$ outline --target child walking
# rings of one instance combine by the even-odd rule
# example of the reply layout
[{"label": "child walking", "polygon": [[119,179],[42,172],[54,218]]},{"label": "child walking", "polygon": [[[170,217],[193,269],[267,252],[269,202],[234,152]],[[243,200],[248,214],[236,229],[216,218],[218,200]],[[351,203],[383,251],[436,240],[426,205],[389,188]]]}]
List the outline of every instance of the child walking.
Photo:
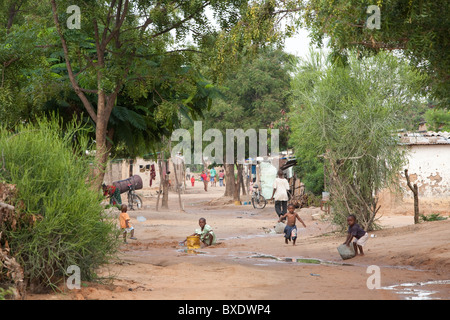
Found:
[{"label": "child walking", "polygon": [[134,240],[138,239],[134,237],[134,228],[131,224],[129,215],[127,213],[127,205],[123,204],[122,204],[121,208],[121,212],[119,216],[120,227],[121,227],[123,233],[123,237],[124,243],[127,243],[126,239],[127,233],[130,233],[130,239]]},{"label": "child walking", "polygon": [[348,246],[349,246],[353,238],[353,243],[355,254],[358,255],[358,248],[361,256],[363,256],[364,255],[363,248],[369,236],[367,232],[362,229],[356,222],[356,217],[352,214],[347,217],[347,223],[349,227],[348,229],[348,233],[346,241],[343,243]]},{"label": "child walking", "polygon": [[285,243],[288,244],[288,241],[293,241],[293,245],[295,246],[297,235],[296,219],[298,219],[303,225],[306,229],[306,226],[303,221],[295,211],[295,207],[293,204],[289,204],[287,208],[287,213],[279,217],[278,223],[285,219],[287,219],[287,221],[286,226],[284,230],[285,236]]}]

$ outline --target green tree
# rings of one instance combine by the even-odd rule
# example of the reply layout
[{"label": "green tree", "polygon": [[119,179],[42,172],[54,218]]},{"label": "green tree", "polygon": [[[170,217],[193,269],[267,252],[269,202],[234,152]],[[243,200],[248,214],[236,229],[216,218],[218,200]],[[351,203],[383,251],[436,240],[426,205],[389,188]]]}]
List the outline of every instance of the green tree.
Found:
[{"label": "green tree", "polygon": [[[362,0],[312,0],[307,3],[306,8],[302,13],[302,20],[311,32],[313,41],[321,46],[324,38],[329,37],[329,45],[336,55],[345,55],[346,49],[354,49],[366,54],[379,52],[383,50],[393,51],[400,50],[410,60],[411,64],[428,73],[433,95],[438,103],[445,108],[449,105],[449,94],[450,90],[448,78],[450,71],[449,38],[450,21],[448,17],[450,12],[450,2],[445,0],[426,1],[406,0],[380,0],[376,1]],[[368,19],[374,12],[367,13],[368,5],[377,5],[380,9],[381,29],[369,29],[366,25]]]},{"label": "green tree", "polygon": [[[204,130],[211,128],[220,130],[225,138],[227,129],[253,129],[257,131],[261,129],[268,129],[268,137],[272,128],[280,128],[281,141],[280,148],[286,148],[288,128],[285,115],[288,111],[291,99],[290,80],[295,60],[294,57],[278,49],[267,47],[256,54],[242,57],[242,64],[239,70],[229,73],[223,83],[223,98],[214,102],[210,110],[205,115]],[[239,181],[234,183],[235,169],[234,164],[225,164],[227,180],[225,195],[233,196],[235,200],[239,200]],[[248,157],[248,141],[246,141],[246,157]],[[238,165],[238,171],[242,171],[242,165]],[[270,141],[267,146],[270,147]]]},{"label": "green tree", "polygon": [[438,131],[450,131],[450,110],[446,109],[431,109],[426,111],[425,116],[426,122],[429,130]]},{"label": "green tree", "polygon": [[[190,32],[194,35],[194,40],[203,45],[207,37],[211,36],[210,25],[206,16],[206,8],[210,7],[219,19],[221,30],[218,39],[231,39],[226,41],[216,41],[215,47],[220,48],[215,54],[219,57],[218,61],[223,64],[223,55],[229,51],[224,43],[235,43],[241,44],[252,43],[256,46],[262,41],[269,42],[266,35],[273,23],[273,18],[267,14],[273,7],[273,1],[264,1],[261,5],[256,2],[238,1],[233,0],[227,1],[198,0],[192,1],[145,1],[113,0],[101,3],[88,2],[80,4],[82,15],[80,30],[66,30],[63,23],[68,17],[64,10],[72,2],[64,0],[57,5],[55,0],[51,0],[54,23],[63,49],[68,78],[73,88],[96,127],[97,161],[101,166],[95,170],[100,182],[103,176],[103,167],[107,160],[109,150],[107,145],[108,123],[120,92],[124,86],[143,89],[138,93],[144,98],[152,89],[134,81],[134,75],[139,68],[148,67],[148,56],[172,52],[186,52],[192,50],[188,48],[173,49],[175,42],[182,42]],[[159,105],[162,116],[175,108],[176,104],[169,100]],[[232,36],[224,38],[228,30],[245,30],[239,39]],[[185,80],[174,83],[178,86],[189,85]],[[88,97],[92,93],[96,99],[95,105]],[[171,30],[176,33],[175,38],[171,34]],[[242,23],[247,23],[245,29]],[[168,84],[163,82],[162,87]],[[250,28],[248,23],[253,23]]]},{"label": "green tree", "polygon": [[379,209],[377,197],[379,190],[386,187],[395,186],[396,179],[404,162],[404,152],[400,149],[395,133],[402,124],[401,110],[403,105],[413,103],[420,97],[417,93],[424,82],[424,77],[403,62],[389,54],[383,53],[367,58],[358,58],[356,53],[350,53],[347,66],[322,62],[321,56],[301,63],[296,79],[297,84],[294,88],[295,101],[291,114],[291,125],[293,132],[291,141],[300,160],[304,154],[308,162],[317,156],[324,162],[325,188],[331,192],[334,220],[345,228],[347,214],[355,214],[362,225],[367,231],[373,228],[376,214]]},{"label": "green tree", "polygon": [[58,76],[52,72],[51,65],[55,59],[50,56],[51,49],[49,43],[49,37],[50,33],[48,16],[49,8],[41,3],[37,4],[24,0],[11,0],[0,2],[0,114],[0,125],[12,128],[18,123],[28,121],[31,115],[40,112],[43,105],[59,88],[55,81]]}]

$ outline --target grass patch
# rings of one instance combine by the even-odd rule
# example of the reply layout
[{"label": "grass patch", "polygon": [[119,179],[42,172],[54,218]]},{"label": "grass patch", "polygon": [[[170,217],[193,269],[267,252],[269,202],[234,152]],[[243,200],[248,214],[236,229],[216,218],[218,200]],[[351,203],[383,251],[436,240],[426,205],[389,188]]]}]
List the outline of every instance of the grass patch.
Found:
[{"label": "grass patch", "polygon": [[321,261],[316,259],[308,259],[300,258],[302,259],[298,259],[295,261],[299,263],[316,264],[321,264]]},{"label": "grass patch", "polygon": [[440,221],[445,220],[448,218],[443,216],[442,215],[441,217],[439,213],[432,213],[434,214],[426,215],[422,214],[420,215],[420,219],[425,222],[434,221]]}]

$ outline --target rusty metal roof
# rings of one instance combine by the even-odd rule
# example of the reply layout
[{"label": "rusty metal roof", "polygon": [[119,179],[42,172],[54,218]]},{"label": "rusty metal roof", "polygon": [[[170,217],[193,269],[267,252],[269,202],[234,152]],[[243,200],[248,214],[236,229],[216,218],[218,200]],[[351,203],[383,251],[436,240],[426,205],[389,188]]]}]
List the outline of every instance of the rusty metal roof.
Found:
[{"label": "rusty metal roof", "polygon": [[411,132],[399,133],[400,144],[405,145],[450,145],[450,132],[438,132],[429,131],[425,132]]}]

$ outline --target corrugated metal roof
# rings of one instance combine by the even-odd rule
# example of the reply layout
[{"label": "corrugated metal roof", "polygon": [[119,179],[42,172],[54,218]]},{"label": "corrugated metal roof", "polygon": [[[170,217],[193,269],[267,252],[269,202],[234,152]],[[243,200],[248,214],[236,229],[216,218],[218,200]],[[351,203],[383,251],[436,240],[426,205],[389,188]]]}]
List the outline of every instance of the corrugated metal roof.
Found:
[{"label": "corrugated metal roof", "polygon": [[450,145],[450,132],[438,132],[429,131],[425,132],[412,132],[400,133],[399,136],[400,140],[400,144],[405,145]]}]

